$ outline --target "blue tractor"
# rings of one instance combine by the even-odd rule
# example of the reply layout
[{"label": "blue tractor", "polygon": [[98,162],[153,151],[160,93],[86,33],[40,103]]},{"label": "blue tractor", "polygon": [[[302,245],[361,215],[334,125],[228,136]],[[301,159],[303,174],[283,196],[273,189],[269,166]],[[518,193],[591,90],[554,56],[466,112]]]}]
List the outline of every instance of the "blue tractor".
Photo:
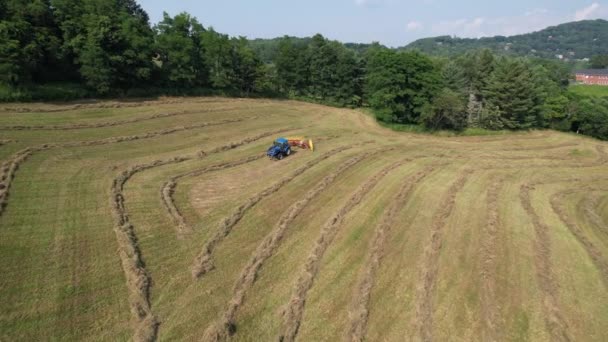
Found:
[{"label": "blue tractor", "polygon": [[267,156],[271,158],[280,160],[287,156],[291,155],[291,147],[288,140],[285,138],[279,138],[274,141],[272,146],[267,150]]}]

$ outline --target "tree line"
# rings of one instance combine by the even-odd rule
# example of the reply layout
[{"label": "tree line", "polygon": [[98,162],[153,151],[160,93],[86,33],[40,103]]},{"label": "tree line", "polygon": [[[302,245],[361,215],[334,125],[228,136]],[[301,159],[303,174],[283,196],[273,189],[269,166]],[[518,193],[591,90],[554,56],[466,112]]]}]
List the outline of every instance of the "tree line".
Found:
[{"label": "tree line", "polygon": [[232,38],[205,27],[186,12],[172,17],[165,13],[161,22],[154,26],[150,26],[148,14],[133,0],[5,0],[0,3],[0,83],[15,88],[51,82],[72,82],[85,85],[90,91],[98,95],[112,94],[116,95],[131,89],[146,88],[151,86],[186,89],[199,88],[216,89],[246,94],[264,88],[265,66],[249,47],[245,38]]},{"label": "tree line", "polygon": [[[231,37],[204,26],[194,17],[185,12],[172,16],[164,13],[162,21],[152,26],[146,12],[133,0],[7,0],[0,3],[0,99],[9,100],[60,98],[67,93],[71,97],[90,95],[97,96],[168,94],[209,94],[283,96],[341,106],[371,107],[379,120],[389,123],[414,124],[433,130],[445,129],[458,130],[474,127],[494,130],[509,129],[549,128],[576,131],[608,140],[608,117],[606,100],[576,96],[567,91],[571,71],[565,64],[549,60],[498,56],[489,50],[467,52],[456,58],[432,57],[416,51],[397,51],[378,44],[364,45],[346,45],[318,35],[308,39],[282,38],[261,56],[253,45],[243,37]],[[66,87],[37,96],[36,89],[54,89],[51,84],[72,84],[73,88]]]}]

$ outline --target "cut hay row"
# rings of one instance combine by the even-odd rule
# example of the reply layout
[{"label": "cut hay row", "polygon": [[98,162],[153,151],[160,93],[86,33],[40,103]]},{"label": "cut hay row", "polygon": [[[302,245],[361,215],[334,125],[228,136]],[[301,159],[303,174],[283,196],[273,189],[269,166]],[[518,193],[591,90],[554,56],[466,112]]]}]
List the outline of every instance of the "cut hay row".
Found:
[{"label": "cut hay row", "polygon": [[10,159],[6,161],[1,165],[0,182],[0,216],[3,214],[4,210],[8,203],[8,199],[10,187],[14,178],[16,172],[22,163],[26,161],[26,159],[32,155],[34,151],[29,147],[14,154]]},{"label": "cut hay row", "polygon": [[431,234],[430,240],[423,253],[422,261],[419,274],[419,279],[415,299],[415,313],[413,323],[416,333],[422,341],[429,341],[433,340],[433,310],[432,299],[439,269],[439,255],[443,240],[443,231],[454,208],[457,194],[463,189],[472,171],[466,169],[450,187],[447,192],[443,195],[438,211],[434,215],[430,228]]},{"label": "cut hay row", "polygon": [[481,290],[480,298],[481,302],[482,340],[489,341],[497,341],[502,339],[498,337],[498,332],[504,330],[498,326],[500,322],[496,294],[496,283],[497,249],[501,248],[497,242],[499,231],[502,230],[501,222],[501,218],[499,214],[499,194],[504,184],[504,178],[498,178],[493,180],[487,192],[487,216],[485,228],[482,234],[482,241],[480,249]]},{"label": "cut hay row", "polygon": [[193,278],[199,278],[213,269],[214,265],[212,257],[213,252],[218,245],[229,235],[232,229],[242,218],[248,210],[252,208],[263,199],[273,194],[279,190],[294,179],[322,161],[338,153],[353,148],[350,146],[342,146],[325,153],[317,158],[313,159],[294,171],[288,176],[283,178],[274,184],[249,198],[246,202],[242,204],[230,215],[220,222],[218,229],[212,238],[205,243],[202,250],[193,262],[192,271]]},{"label": "cut hay row", "polygon": [[210,109],[182,111],[169,113],[161,113],[143,117],[137,117],[128,119],[97,123],[85,123],[66,125],[24,125],[0,126],[0,130],[72,130],[83,129],[100,128],[118,126],[163,118],[192,114],[217,113],[233,111],[241,109],[240,107],[231,107],[233,108]]},{"label": "cut hay row", "polygon": [[0,146],[6,145],[6,144],[18,142],[16,140],[12,139],[0,139]]},{"label": "cut hay row", "polygon": [[310,253],[294,286],[293,292],[289,301],[286,305],[282,315],[283,319],[282,325],[280,329],[279,341],[294,341],[298,333],[304,311],[307,296],[308,292],[312,287],[326,250],[330,246],[339,230],[345,218],[363,199],[388,173],[406,163],[410,159],[405,159],[392,164],[386,167],[371,177],[362,185],[357,189],[349,199],[324,225]]},{"label": "cut hay row", "polygon": [[[150,278],[145,269],[138,246],[133,225],[129,221],[129,217],[124,205],[125,198],[123,192],[124,186],[132,176],[143,171],[162,166],[179,163],[194,159],[196,155],[183,155],[164,160],[158,160],[148,163],[134,166],[125,171],[115,178],[112,187],[112,206],[115,218],[115,231],[120,251],[120,256],[130,295],[130,302],[132,314],[136,322],[136,331],[133,339],[140,341],[152,341],[156,339],[158,323],[151,310],[149,299]],[[213,149],[208,153],[217,153],[241,146],[256,139],[261,139],[261,134]],[[217,165],[209,169],[219,170],[227,166]]]},{"label": "cut hay row", "polygon": [[534,259],[539,286],[543,296],[542,305],[544,313],[545,323],[553,341],[570,341],[572,340],[569,330],[569,326],[561,312],[558,297],[558,285],[553,272],[553,267],[551,259],[551,242],[549,234],[549,228],[540,218],[532,206],[530,198],[530,191],[534,189],[534,185],[526,184],[522,184],[520,188],[520,201],[524,209],[532,220],[535,231],[534,252]]},{"label": "cut hay row", "polygon": [[389,208],[385,210],[380,224],[376,227],[369,256],[362,272],[363,276],[357,286],[353,299],[352,307],[354,308],[353,312],[349,315],[350,319],[350,328],[345,338],[346,341],[363,341],[366,333],[369,314],[369,304],[376,274],[383,256],[386,238],[393,226],[397,225],[396,221],[399,214],[409,201],[415,187],[420,182],[435,169],[433,166],[427,166],[426,168],[406,178],[403,185]]},{"label": "cut hay row", "polygon": [[597,145],[596,148],[596,150],[599,156],[597,164],[600,165],[602,165],[608,163],[608,152],[606,152],[605,147],[601,145]]},{"label": "cut hay row", "polygon": [[557,149],[566,147],[570,147],[579,146],[579,143],[567,142],[566,143],[556,144],[544,146],[519,147],[506,147],[503,149],[498,149],[501,151],[511,151],[515,152],[520,151],[528,151],[532,152],[544,150]]},{"label": "cut hay row", "polygon": [[[95,100],[91,100],[90,103],[84,103],[72,105],[68,105],[58,108],[48,109],[50,108],[16,107],[5,107],[1,109],[2,112],[15,113],[26,113],[30,112],[39,113],[52,113],[88,109],[105,109],[128,108],[134,108],[173,104],[182,104],[185,100],[181,98],[176,98],[172,99],[168,99],[145,101],[119,102],[111,101],[98,102]],[[205,98],[207,99],[189,100],[188,103],[222,103],[239,101],[239,99],[219,98]]]},{"label": "cut hay row", "polygon": [[290,206],[282,215],[273,229],[258,246],[245,267],[242,270],[239,277],[234,285],[232,298],[222,316],[206,330],[203,341],[224,341],[232,332],[236,331],[236,315],[244,300],[247,292],[253,285],[257,277],[258,272],[262,267],[265,261],[271,257],[279,246],[283,238],[286,231],[295,219],[309,203],[326,189],[330,185],[334,182],[336,178],[352,167],[370,156],[369,151],[350,159],[322,179],[314,188],[309,191],[298,201]]},{"label": "cut hay row", "polygon": [[[8,197],[11,183],[19,166],[29,157],[34,153],[54,148],[85,147],[119,143],[144,139],[149,139],[182,131],[194,129],[221,125],[240,122],[251,119],[255,119],[257,117],[246,117],[237,119],[229,119],[212,122],[206,122],[189,126],[180,126],[162,130],[150,132],[138,135],[113,137],[96,140],[71,142],[52,144],[42,144],[37,146],[29,147],[17,152],[2,164],[2,180],[0,184],[0,217],[8,203]],[[220,148],[230,149],[230,146]]]},{"label": "cut hay row", "polygon": [[571,232],[583,247],[599,271],[602,277],[602,280],[608,289],[608,261],[605,255],[588,239],[586,235],[576,222],[567,212],[566,208],[563,206],[562,201],[565,196],[578,192],[580,190],[570,189],[555,194],[551,197],[550,201],[552,209],[558,216],[562,222]]},{"label": "cut hay row", "polygon": [[60,147],[71,147],[94,146],[131,141],[154,138],[174,133],[191,130],[208,127],[241,122],[258,118],[257,116],[246,116],[240,118],[219,120],[210,122],[204,122],[192,125],[184,126],[178,126],[161,130],[144,133],[142,134],[126,136],[112,137],[96,140],[72,142],[63,143],[54,145]]},{"label": "cut hay row", "polygon": [[599,196],[594,194],[586,198],[584,205],[584,209],[586,216],[591,222],[593,224],[606,234],[608,234],[608,225],[603,219],[597,212],[597,208],[599,205]]},{"label": "cut hay row", "polygon": [[134,166],[124,171],[117,177],[113,181],[111,189],[111,205],[115,220],[114,229],[119,249],[119,254],[126,279],[132,318],[135,324],[135,332],[132,338],[136,341],[156,341],[157,331],[159,323],[152,312],[149,297],[149,291],[151,280],[146,270],[142,259],[133,225],[129,222],[129,218],[124,203],[123,189],[125,184],[133,175],[146,169],[185,161],[188,158],[175,158],[167,160],[159,160],[149,163]]}]

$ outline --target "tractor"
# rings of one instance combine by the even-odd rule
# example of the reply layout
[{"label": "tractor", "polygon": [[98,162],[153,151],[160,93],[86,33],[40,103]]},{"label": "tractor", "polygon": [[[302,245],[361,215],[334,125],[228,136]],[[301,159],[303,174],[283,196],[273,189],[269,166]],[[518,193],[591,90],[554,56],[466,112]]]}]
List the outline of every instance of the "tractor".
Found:
[{"label": "tractor", "polygon": [[267,150],[267,156],[272,159],[276,159],[280,160],[287,156],[291,155],[291,146],[288,139],[283,138],[279,138],[274,141],[272,146]]}]

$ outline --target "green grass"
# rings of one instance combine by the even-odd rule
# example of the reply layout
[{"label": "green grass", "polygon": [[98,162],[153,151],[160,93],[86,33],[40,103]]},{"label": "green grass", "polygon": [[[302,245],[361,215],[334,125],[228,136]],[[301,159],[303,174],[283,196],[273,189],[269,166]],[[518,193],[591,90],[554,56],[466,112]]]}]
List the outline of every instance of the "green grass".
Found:
[{"label": "green grass", "polygon": [[572,85],[569,87],[569,91],[575,94],[579,95],[597,97],[608,97],[608,86],[590,85]]}]

